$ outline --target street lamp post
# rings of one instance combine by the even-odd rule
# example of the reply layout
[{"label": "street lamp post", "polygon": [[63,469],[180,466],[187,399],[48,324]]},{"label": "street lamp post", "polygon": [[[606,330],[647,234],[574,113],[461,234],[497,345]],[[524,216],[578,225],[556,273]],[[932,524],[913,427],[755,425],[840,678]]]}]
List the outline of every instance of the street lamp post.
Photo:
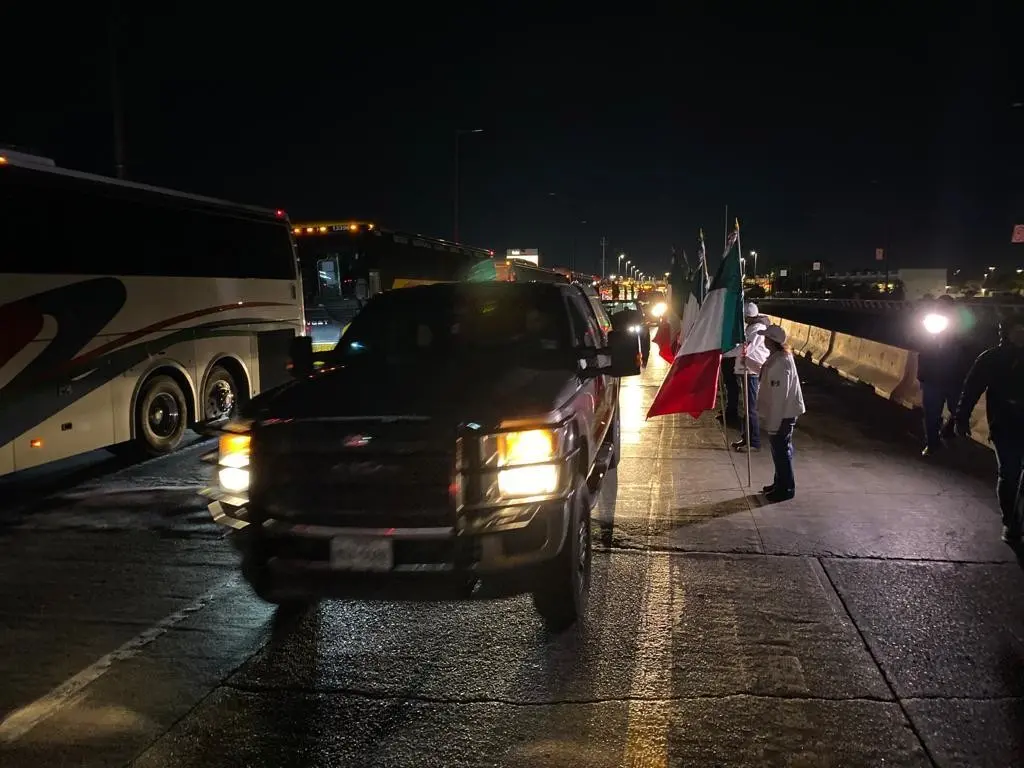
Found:
[{"label": "street lamp post", "polygon": [[460,192],[460,140],[463,135],[483,133],[483,129],[456,129],[455,134],[454,179],[454,215],[453,236],[455,242],[459,242],[459,214]]}]

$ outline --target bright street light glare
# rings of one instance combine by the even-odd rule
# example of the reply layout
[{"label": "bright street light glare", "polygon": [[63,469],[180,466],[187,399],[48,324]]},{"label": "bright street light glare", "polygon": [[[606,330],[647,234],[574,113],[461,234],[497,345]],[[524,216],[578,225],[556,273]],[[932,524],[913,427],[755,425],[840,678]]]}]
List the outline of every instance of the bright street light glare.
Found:
[{"label": "bright street light glare", "polygon": [[947,329],[949,322],[947,317],[940,314],[930,313],[924,317],[923,322],[925,330],[934,335],[942,332]]}]

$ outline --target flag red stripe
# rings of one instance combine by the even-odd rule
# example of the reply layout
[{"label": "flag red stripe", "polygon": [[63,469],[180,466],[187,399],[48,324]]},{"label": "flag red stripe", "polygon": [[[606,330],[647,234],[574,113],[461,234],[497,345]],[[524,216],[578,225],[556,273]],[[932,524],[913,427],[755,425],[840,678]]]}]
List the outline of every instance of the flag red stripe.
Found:
[{"label": "flag red stripe", "polygon": [[722,357],[721,349],[688,355],[676,359],[660,388],[646,418],[677,413],[686,413],[697,419],[703,411],[714,410],[717,400],[718,380]]}]

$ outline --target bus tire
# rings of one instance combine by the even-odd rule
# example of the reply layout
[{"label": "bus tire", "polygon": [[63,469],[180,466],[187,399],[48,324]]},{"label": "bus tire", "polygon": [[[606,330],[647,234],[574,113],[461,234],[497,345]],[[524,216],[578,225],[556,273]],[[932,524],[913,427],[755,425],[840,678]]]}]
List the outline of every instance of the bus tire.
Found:
[{"label": "bus tire", "polygon": [[220,365],[216,365],[210,371],[203,389],[203,420],[208,421],[219,421],[226,420],[234,415],[238,403],[239,387],[234,377],[227,369]]},{"label": "bus tire", "polygon": [[157,375],[146,381],[139,394],[135,409],[136,443],[147,454],[153,456],[164,455],[175,450],[183,438],[189,419],[189,412],[187,400],[179,384],[168,375]]}]

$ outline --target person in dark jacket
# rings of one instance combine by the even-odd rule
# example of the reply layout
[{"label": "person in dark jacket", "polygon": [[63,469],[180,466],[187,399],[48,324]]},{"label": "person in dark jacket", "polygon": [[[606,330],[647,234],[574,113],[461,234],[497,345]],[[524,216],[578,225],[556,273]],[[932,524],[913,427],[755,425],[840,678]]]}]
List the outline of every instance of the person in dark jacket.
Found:
[{"label": "person in dark jacket", "polygon": [[953,425],[952,419],[943,427],[943,411],[948,407],[950,414],[954,413],[971,359],[968,355],[965,339],[965,330],[959,320],[953,298],[945,294],[936,300],[926,302],[921,328],[921,341],[918,345],[918,380],[921,386],[926,444],[922,452],[922,456],[930,456],[943,446],[940,438],[951,436]]},{"label": "person in dark jacket", "polygon": [[982,394],[986,395],[986,410],[990,439],[995,449],[998,467],[997,492],[1003,523],[1002,539],[1013,544],[1020,543],[1022,531],[1022,479],[1024,471],[1024,315],[1017,314],[1000,324],[1000,344],[985,351],[977,358],[966,379],[955,417],[957,432],[970,435],[970,417]]}]

